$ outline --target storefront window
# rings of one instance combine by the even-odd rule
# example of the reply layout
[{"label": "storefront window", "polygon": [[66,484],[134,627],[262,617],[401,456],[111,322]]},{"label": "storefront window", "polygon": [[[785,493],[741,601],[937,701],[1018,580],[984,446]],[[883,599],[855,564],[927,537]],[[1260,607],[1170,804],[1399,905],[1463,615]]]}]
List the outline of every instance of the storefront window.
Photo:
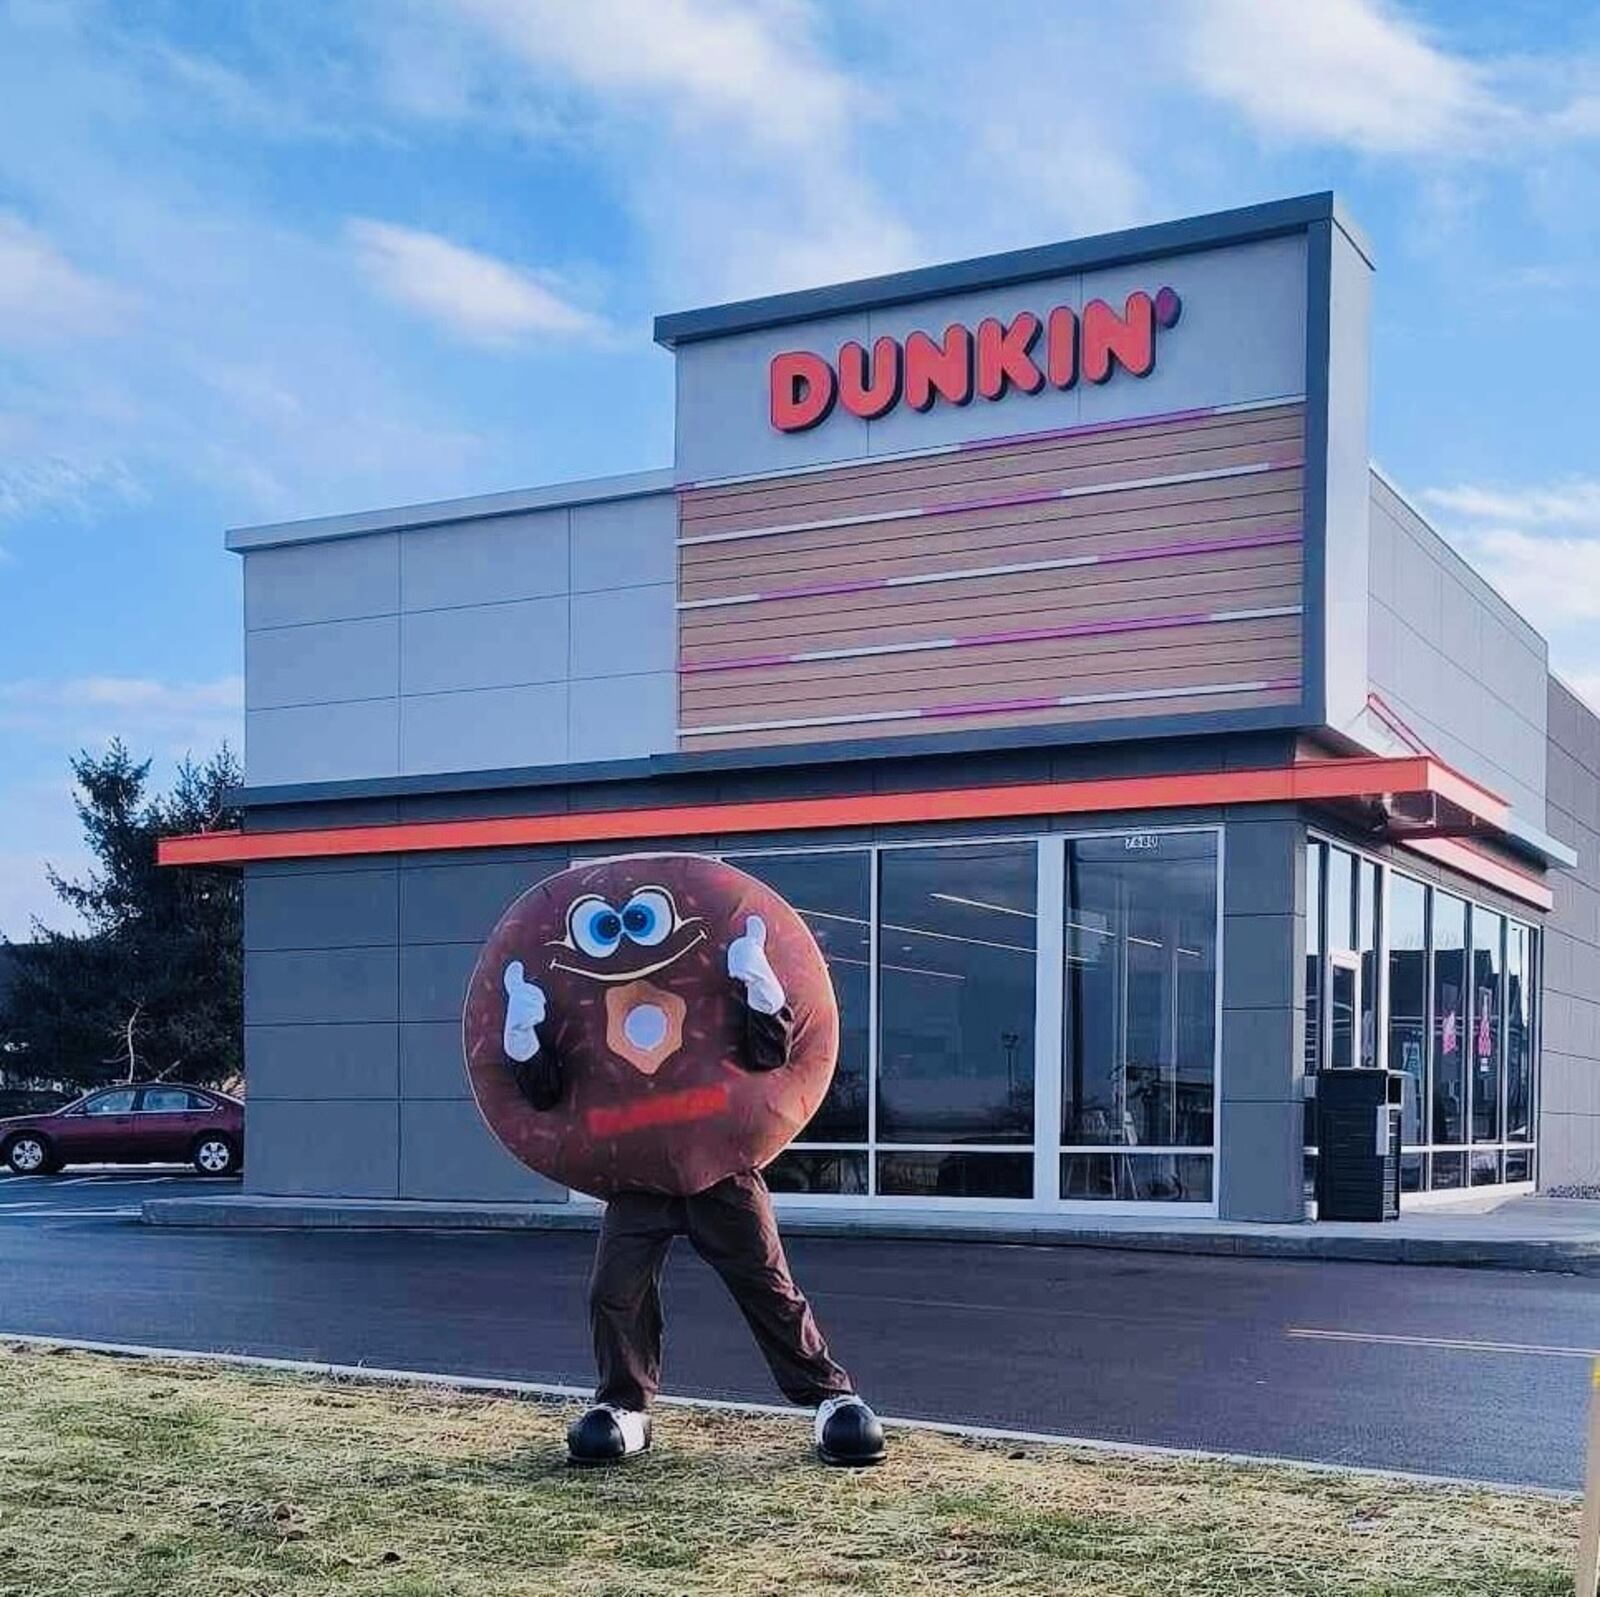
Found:
[{"label": "storefront window", "polygon": [[[1401,1183],[1403,1191],[1446,1190],[1532,1180],[1537,1092],[1537,931],[1491,909],[1413,878],[1365,856],[1312,837],[1307,844],[1307,1028],[1304,1049],[1306,1065],[1385,1065],[1401,1074]],[[1308,1099],[1306,1164],[1309,1179],[1317,1159],[1313,1130],[1315,1099]]]},{"label": "storefront window", "polygon": [[1033,1161],[1031,1152],[1024,1154],[972,1152],[883,1151],[877,1157],[878,1192],[883,1195],[940,1198],[983,1198],[1030,1199],[1033,1195]]},{"label": "storefront window", "polygon": [[[1311,839],[1307,845],[1305,857],[1306,885],[1306,999],[1304,1053],[1304,1070],[1309,1076],[1320,1069],[1321,1006],[1323,962],[1323,865],[1327,850],[1324,844]],[[1307,1144],[1314,1144],[1315,1138],[1308,1118]]]},{"label": "storefront window", "polygon": [[1353,951],[1356,947],[1353,931],[1356,884],[1356,858],[1346,850],[1334,847],[1328,849],[1327,882],[1327,940],[1329,949]]},{"label": "storefront window", "polygon": [[1362,1067],[1373,1068],[1379,1063],[1377,1026],[1379,983],[1378,957],[1381,911],[1381,891],[1379,869],[1374,861],[1363,859],[1359,863],[1356,949],[1360,962],[1360,1000],[1357,1056]]},{"label": "storefront window", "polygon": [[[1388,961],[1389,995],[1388,1056],[1389,1067],[1404,1073],[1401,1122],[1402,1146],[1413,1147],[1428,1141],[1423,1109],[1426,1100],[1427,984],[1426,916],[1428,895],[1422,884],[1398,874],[1391,877],[1388,905]],[[1421,1156],[1408,1155],[1402,1171],[1409,1188],[1421,1187]]]},{"label": "storefront window", "polygon": [[[1462,1144],[1465,1140],[1467,1008],[1466,904],[1452,896],[1435,890],[1432,896],[1432,986],[1433,1008],[1432,1035],[1432,1141],[1439,1144]],[[1446,1184],[1458,1186],[1463,1182],[1457,1177]],[[1440,1160],[1435,1159],[1436,1186]]]},{"label": "storefront window", "polygon": [[1512,922],[1508,927],[1506,953],[1506,1136],[1509,1143],[1532,1141],[1532,969],[1529,928]]},{"label": "storefront window", "polygon": [[[1217,854],[1214,833],[1138,833],[1067,844],[1062,1138],[1065,1148],[1209,1148],[1213,1139],[1215,1051]],[[1083,1154],[1063,1158],[1062,1196],[1200,1201],[1210,1189],[1209,1159],[1203,1179],[1194,1159],[1172,1154],[1139,1158]]]},{"label": "storefront window", "polygon": [[884,850],[880,858],[878,1142],[911,1144],[1033,1144],[1035,980],[1037,937],[1036,847],[1032,842]]},{"label": "storefront window", "polygon": [[[1472,1101],[1472,1141],[1476,1143],[1501,1141],[1501,1082],[1503,1061],[1502,1016],[1503,936],[1506,922],[1498,915],[1474,906],[1471,918],[1472,950],[1472,1034],[1471,1057]],[[1481,1182],[1478,1172],[1487,1169],[1486,1161],[1475,1160],[1474,1184]]]}]

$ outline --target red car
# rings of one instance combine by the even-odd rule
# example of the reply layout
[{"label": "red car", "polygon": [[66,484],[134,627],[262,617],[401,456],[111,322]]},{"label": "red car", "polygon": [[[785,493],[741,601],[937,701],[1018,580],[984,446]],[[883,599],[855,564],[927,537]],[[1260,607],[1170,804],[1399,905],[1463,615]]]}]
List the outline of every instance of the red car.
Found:
[{"label": "red car", "polygon": [[51,1112],[0,1119],[0,1159],[19,1175],[50,1174],[69,1164],[189,1162],[203,1175],[235,1174],[242,1159],[244,1106],[240,1101],[212,1089],[173,1083],[146,1083],[100,1089]]}]

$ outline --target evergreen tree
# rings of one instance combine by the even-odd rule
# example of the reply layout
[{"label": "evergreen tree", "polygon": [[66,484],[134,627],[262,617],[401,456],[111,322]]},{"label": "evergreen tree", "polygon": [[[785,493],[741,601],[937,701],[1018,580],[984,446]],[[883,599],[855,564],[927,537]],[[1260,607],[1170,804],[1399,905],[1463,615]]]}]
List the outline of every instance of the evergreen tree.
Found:
[{"label": "evergreen tree", "polygon": [[86,1088],[120,1080],[162,1078],[219,1084],[242,1074],[241,884],[237,872],[157,866],[157,838],[236,825],[226,794],[242,780],[240,767],[227,745],[201,765],[185,759],[169,792],[148,796],[150,761],[136,762],[119,740],[100,755],[83,752],[72,761],[77,811],[94,864],[83,878],[70,881],[52,869],[48,877],[59,899],[75,912],[84,930],[58,933],[35,921],[33,941],[10,945],[14,978],[0,1005],[0,1064],[15,1081]]}]

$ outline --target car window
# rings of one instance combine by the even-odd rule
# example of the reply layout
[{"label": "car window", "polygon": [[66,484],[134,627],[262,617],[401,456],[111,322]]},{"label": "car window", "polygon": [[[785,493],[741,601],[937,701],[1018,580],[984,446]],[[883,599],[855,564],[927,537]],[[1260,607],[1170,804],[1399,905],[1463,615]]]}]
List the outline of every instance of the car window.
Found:
[{"label": "car window", "polygon": [[154,1088],[145,1090],[141,1108],[146,1112],[164,1113],[189,1112],[194,1106],[194,1096],[182,1089],[164,1088]]},{"label": "car window", "polygon": [[102,1094],[88,1101],[83,1109],[86,1115],[114,1115],[127,1113],[132,1110],[135,1098],[134,1090],[122,1090]]}]

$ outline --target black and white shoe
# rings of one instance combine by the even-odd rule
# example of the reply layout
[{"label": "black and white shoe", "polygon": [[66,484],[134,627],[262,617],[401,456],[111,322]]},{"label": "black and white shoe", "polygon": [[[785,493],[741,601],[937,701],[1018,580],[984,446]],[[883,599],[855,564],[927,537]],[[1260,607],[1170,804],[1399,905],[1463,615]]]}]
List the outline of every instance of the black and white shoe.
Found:
[{"label": "black and white shoe", "polygon": [[862,1467],[879,1464],[885,1456],[885,1442],[882,1424],[867,1404],[853,1393],[828,1398],[817,1409],[814,1427],[814,1440],[818,1456],[826,1464],[847,1467]]},{"label": "black and white shoe", "polygon": [[650,1448],[652,1430],[650,1414],[601,1403],[570,1424],[567,1436],[569,1464],[578,1467],[592,1467],[619,1463],[645,1452]]}]

